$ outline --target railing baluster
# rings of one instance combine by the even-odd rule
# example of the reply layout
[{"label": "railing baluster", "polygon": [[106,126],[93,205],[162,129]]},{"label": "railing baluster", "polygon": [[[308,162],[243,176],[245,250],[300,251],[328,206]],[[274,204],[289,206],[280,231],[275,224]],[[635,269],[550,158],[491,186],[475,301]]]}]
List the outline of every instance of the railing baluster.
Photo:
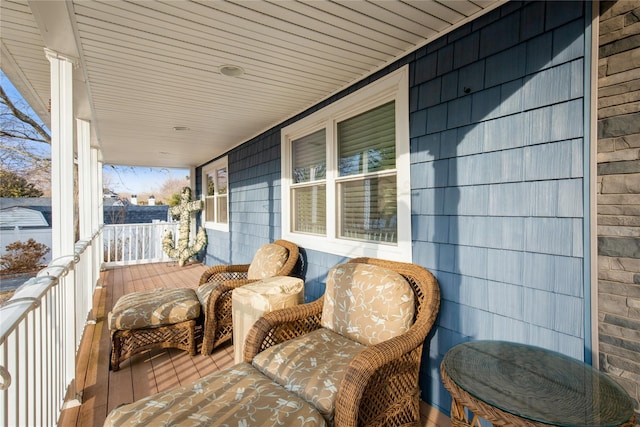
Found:
[{"label": "railing baluster", "polygon": [[148,248],[147,242],[149,235],[149,227],[145,225],[143,228],[142,246],[142,250],[140,258],[151,258],[149,253],[147,253],[147,246]]},{"label": "railing baluster", "polygon": [[9,392],[6,392],[10,385],[11,377],[9,371],[7,370],[8,366],[8,346],[6,345],[0,347],[0,378],[1,384],[0,391],[0,425],[4,425],[6,426],[10,425],[8,417],[9,417]]},{"label": "railing baluster", "polygon": [[[8,396],[11,407],[7,410],[8,420],[6,426],[18,425],[19,408],[16,408],[20,390],[19,385],[14,385],[13,390],[9,389]],[[11,349],[7,363],[7,369],[10,373],[12,372],[17,373],[17,364],[18,356],[17,358],[18,348],[17,341],[19,332],[17,330],[7,342],[7,346]],[[16,379],[11,379],[14,384]]]}]

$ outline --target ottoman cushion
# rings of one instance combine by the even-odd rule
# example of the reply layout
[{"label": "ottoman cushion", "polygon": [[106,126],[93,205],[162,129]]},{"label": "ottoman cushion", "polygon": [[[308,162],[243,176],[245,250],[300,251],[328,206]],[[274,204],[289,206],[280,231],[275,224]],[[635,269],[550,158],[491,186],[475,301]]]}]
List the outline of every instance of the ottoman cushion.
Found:
[{"label": "ottoman cushion", "polygon": [[117,301],[108,317],[108,325],[111,330],[128,330],[159,327],[160,326],[171,325],[197,318],[200,314],[201,305],[194,290],[185,288],[177,289],[160,289],[130,293],[123,296]]},{"label": "ottoman cushion", "polygon": [[116,408],[109,414],[105,422],[104,426],[193,426],[216,425],[255,427],[288,426],[326,426],[326,422],[313,406],[285,390],[254,369],[250,364],[243,363],[207,376],[190,384],[153,395],[130,404]]}]

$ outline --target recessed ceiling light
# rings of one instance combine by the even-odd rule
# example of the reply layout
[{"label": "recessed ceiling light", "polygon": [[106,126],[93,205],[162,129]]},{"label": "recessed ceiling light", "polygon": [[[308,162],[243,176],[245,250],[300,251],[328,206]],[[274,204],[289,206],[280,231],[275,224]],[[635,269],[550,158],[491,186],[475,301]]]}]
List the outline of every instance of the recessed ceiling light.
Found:
[{"label": "recessed ceiling light", "polygon": [[189,130],[189,127],[183,126],[174,126],[173,129],[175,131],[185,131]]},{"label": "recessed ceiling light", "polygon": [[222,75],[230,77],[238,77],[244,74],[244,71],[242,67],[234,65],[223,65],[219,67],[219,71]]}]

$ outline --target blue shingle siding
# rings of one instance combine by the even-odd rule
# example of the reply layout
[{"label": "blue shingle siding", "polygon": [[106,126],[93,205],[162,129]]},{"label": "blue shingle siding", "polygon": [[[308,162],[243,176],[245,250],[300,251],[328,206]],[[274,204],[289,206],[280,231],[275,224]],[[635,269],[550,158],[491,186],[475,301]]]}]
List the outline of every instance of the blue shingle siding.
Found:
[{"label": "blue shingle siding", "polygon": [[[459,68],[478,60],[479,42],[480,37],[478,32],[474,32],[469,35],[454,42],[454,68]],[[458,29],[466,32],[470,30],[470,26],[465,26]],[[455,39],[455,32],[449,35],[449,40],[451,41]]]},{"label": "blue shingle siding", "polygon": [[486,59],[486,67],[485,71],[486,75],[485,82],[488,88],[517,79],[525,74],[526,65],[527,63],[526,58],[527,48],[527,44],[520,44],[509,49],[491,56]]},{"label": "blue shingle siding", "polygon": [[[209,258],[248,262],[261,244],[280,238],[280,129],[356,90],[404,64],[410,64],[410,140],[413,261],[433,271],[442,288],[442,303],[437,325],[424,353],[420,382],[424,400],[448,413],[451,399],[441,383],[437,368],[445,352],[455,344],[473,339],[504,339],[543,346],[582,359],[585,351],[584,250],[584,116],[584,4],[580,2],[511,2],[436,40],[363,81],[229,152],[230,211],[231,233],[210,234]],[[307,302],[322,296],[328,270],[345,259],[337,255],[304,249]]]},{"label": "blue shingle siding", "polygon": [[520,32],[521,40],[527,40],[543,32],[545,27],[545,6],[544,2],[530,2],[521,9]]},{"label": "blue shingle siding", "polygon": [[[439,333],[450,329],[447,342],[431,341],[429,361],[439,361],[446,350],[457,341],[486,338],[504,339],[541,345],[580,358],[584,357],[583,199],[584,107],[584,46],[582,6],[578,3],[557,7],[542,3],[531,3],[519,8],[509,5],[510,14],[503,8],[471,24],[473,31],[422,58],[421,70],[434,69],[425,63],[429,60],[445,61],[443,65],[436,64],[437,77],[414,79],[418,89],[409,92],[418,99],[409,103],[417,108],[411,111],[412,164],[414,261],[435,271],[443,289],[443,314],[439,320]],[[422,383],[439,384],[439,378],[432,366],[423,372]],[[463,57],[449,61],[451,45],[459,48],[464,44],[468,50]],[[568,16],[556,17],[549,13],[549,8],[555,9]],[[432,402],[446,411],[447,399]],[[446,239],[434,230],[439,226],[447,230]],[[440,102],[424,98],[439,95]]]}]

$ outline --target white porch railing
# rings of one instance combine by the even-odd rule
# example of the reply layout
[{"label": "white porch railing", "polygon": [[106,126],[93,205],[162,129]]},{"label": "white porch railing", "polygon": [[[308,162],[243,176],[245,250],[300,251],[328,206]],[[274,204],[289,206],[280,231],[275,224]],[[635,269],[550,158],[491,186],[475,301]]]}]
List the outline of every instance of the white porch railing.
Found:
[{"label": "white porch railing", "polygon": [[90,240],[78,242],[75,247],[75,254],[55,259],[34,278],[30,279],[18,289],[10,300],[0,306],[0,425],[11,426],[52,426],[57,424],[63,406],[79,403],[75,385],[76,357],[84,327],[91,317],[93,295],[98,278],[101,261],[101,234],[99,230]]},{"label": "white porch railing", "polygon": [[126,265],[156,262],[167,262],[172,260],[162,249],[162,239],[169,230],[173,233],[174,245],[177,245],[179,222],[155,222],[155,223],[123,224],[104,225],[103,231],[104,249],[104,258],[105,266]]},{"label": "white porch railing", "polygon": [[99,277],[101,266],[168,261],[172,260],[162,251],[162,239],[167,231],[173,231],[175,245],[177,241],[178,223],[161,222],[149,224],[106,225],[89,240],[76,242],[75,254],[55,259],[34,278],[30,279],[17,289],[12,298],[0,306],[0,426],[56,426],[62,408],[81,403],[75,384],[76,358],[85,325],[93,320],[93,297]]}]

